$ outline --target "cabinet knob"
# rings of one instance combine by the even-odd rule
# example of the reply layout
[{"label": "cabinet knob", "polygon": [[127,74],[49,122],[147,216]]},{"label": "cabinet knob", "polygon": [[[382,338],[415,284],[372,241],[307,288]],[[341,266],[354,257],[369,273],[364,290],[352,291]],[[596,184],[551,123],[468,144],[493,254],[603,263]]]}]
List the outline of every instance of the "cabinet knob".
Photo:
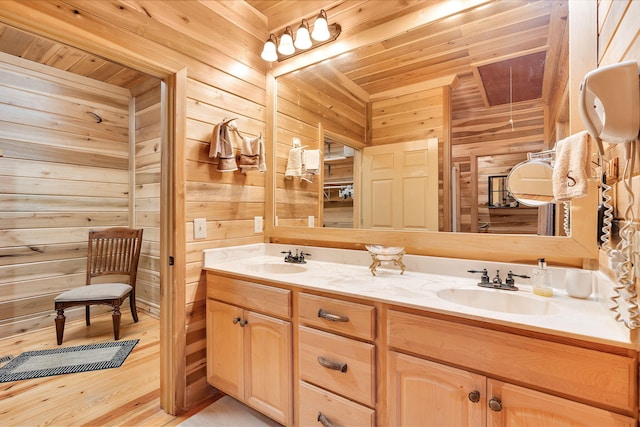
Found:
[{"label": "cabinet knob", "polygon": [[234,319],[233,317],[233,324],[238,324],[242,327],[244,327],[248,322],[247,320],[243,320],[239,317],[235,317]]},{"label": "cabinet knob", "polygon": [[347,316],[343,316],[330,313],[320,308],[317,315],[320,319],[321,318],[331,321],[338,322],[349,322],[349,317]]},{"label": "cabinet knob", "polygon": [[329,361],[322,357],[323,356],[318,356],[317,359],[319,364],[324,367],[330,369],[339,371],[343,373],[346,373],[348,367],[346,363],[341,363]]},{"label": "cabinet knob", "polygon": [[331,422],[322,412],[318,412],[317,420],[322,426],[327,427],[336,427],[336,425]]},{"label": "cabinet knob", "polygon": [[468,395],[468,397],[471,402],[476,403],[480,401],[480,396],[481,398],[480,392],[477,390],[473,390],[475,391],[471,391]]},{"label": "cabinet knob", "polygon": [[489,408],[494,411],[497,412],[501,411],[503,406],[501,400],[497,398],[491,398],[488,403],[489,404]]}]

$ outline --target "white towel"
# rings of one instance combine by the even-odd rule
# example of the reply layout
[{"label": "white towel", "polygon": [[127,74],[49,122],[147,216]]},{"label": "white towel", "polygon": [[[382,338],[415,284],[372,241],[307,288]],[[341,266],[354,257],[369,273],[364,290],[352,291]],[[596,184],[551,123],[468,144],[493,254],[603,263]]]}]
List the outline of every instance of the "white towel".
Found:
[{"label": "white towel", "polygon": [[303,155],[303,159],[304,169],[306,173],[313,174],[318,174],[320,166],[320,149],[314,149],[312,150],[304,150]]},{"label": "white towel", "polygon": [[553,192],[555,200],[560,201],[566,201],[576,197],[582,197],[586,195],[588,187],[587,182],[589,175],[589,159],[590,135],[585,131],[572,135],[556,143],[555,152],[555,162],[552,175]]},{"label": "white towel", "polygon": [[302,176],[303,165],[303,161],[302,156],[303,149],[299,147],[295,147],[290,149],[286,168],[285,177],[286,178],[298,177]]}]

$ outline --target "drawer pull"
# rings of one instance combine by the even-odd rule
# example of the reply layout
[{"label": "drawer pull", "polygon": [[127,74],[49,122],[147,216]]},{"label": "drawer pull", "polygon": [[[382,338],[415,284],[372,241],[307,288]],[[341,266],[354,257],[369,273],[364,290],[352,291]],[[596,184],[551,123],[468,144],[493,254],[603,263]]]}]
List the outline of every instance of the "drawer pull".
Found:
[{"label": "drawer pull", "polygon": [[476,403],[480,401],[480,393],[478,390],[474,390],[468,394],[468,397],[471,402]]},{"label": "drawer pull", "polygon": [[233,318],[233,324],[238,324],[236,323],[240,322],[241,318],[240,317],[237,317]]},{"label": "drawer pull", "polygon": [[325,427],[338,427],[338,425],[331,422],[322,412],[318,412],[317,421]]},{"label": "drawer pull", "polygon": [[496,398],[491,398],[488,403],[489,405],[489,407],[492,411],[499,412],[502,410],[502,403],[500,399]]},{"label": "drawer pull", "polygon": [[317,360],[320,365],[326,368],[339,371],[343,373],[347,373],[347,365],[346,363],[342,363],[332,362],[327,360],[321,356],[318,356]]},{"label": "drawer pull", "polygon": [[339,322],[349,322],[349,317],[347,316],[343,316],[332,314],[322,309],[319,309],[318,313],[318,317],[323,318],[330,321]]}]

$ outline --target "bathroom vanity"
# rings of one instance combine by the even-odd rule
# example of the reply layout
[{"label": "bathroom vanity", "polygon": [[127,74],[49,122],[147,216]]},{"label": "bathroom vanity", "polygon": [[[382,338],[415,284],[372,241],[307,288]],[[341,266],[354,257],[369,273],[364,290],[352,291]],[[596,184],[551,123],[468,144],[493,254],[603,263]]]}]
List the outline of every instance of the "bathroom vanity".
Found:
[{"label": "bathroom vanity", "polygon": [[[485,268],[524,274],[533,266],[406,256],[407,272],[381,267],[374,278],[369,269],[370,257],[363,251],[305,247],[304,251],[311,254],[306,264],[285,263],[280,252],[292,249],[283,245],[266,244],[204,251],[207,280],[207,375],[209,383],[284,425],[486,425],[490,426],[589,425],[637,425],[638,396],[636,344],[631,332],[615,322],[598,295],[586,300],[571,299],[559,288],[553,298],[533,296],[525,278],[516,292],[476,288],[477,278],[465,270]],[[554,285],[562,281],[563,269],[554,269]],[[493,295],[499,305],[481,308]],[[455,292],[472,297],[451,298]]]}]

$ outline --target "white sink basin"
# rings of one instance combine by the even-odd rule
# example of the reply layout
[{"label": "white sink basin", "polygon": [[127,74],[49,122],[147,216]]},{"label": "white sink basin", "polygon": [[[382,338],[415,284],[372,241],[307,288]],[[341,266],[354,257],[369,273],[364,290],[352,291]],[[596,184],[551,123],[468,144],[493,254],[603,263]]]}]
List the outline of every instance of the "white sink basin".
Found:
[{"label": "white sink basin", "polygon": [[306,269],[304,266],[296,264],[290,264],[282,262],[275,262],[271,263],[247,264],[246,266],[247,270],[255,273],[278,274],[289,274],[300,273],[306,271]]},{"label": "white sink basin", "polygon": [[485,310],[496,311],[507,313],[525,315],[548,315],[557,313],[558,309],[554,303],[540,298],[522,294],[517,291],[501,291],[489,289],[477,288],[451,288],[442,290],[437,292],[438,297],[450,302],[471,307]]}]

